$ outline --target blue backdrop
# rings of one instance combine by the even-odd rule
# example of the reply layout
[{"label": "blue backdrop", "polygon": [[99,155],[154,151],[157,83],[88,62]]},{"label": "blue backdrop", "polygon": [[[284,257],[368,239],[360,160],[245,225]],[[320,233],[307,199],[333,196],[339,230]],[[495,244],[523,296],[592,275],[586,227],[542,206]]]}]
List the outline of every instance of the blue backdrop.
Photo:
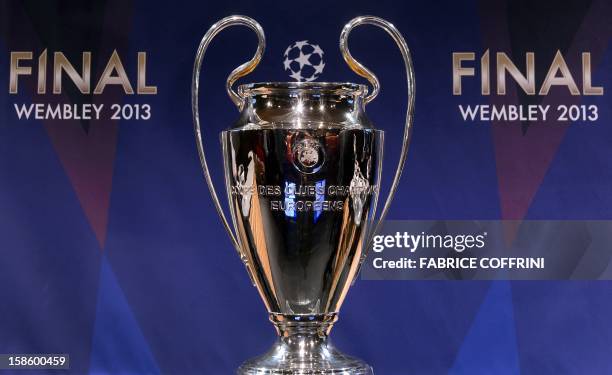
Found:
[{"label": "blue backdrop", "polygon": [[[585,103],[599,105],[600,120],[595,124],[570,124],[543,135],[530,132],[529,123],[519,127],[521,148],[508,147],[502,130],[489,123],[462,123],[456,105],[490,102],[480,95],[479,79],[465,80],[462,97],[452,96],[451,52],[505,51],[521,62],[524,51],[537,51],[539,81],[555,53],[593,52],[594,82],[611,89],[610,6],[604,0],[562,2],[490,1],[399,2],[387,1],[270,2],[266,1],[180,2],[107,0],[86,3],[57,1],[9,1],[0,5],[0,89],[9,87],[9,51],[64,51],[77,62],[82,51],[92,51],[95,77],[114,48],[119,51],[130,77],[135,77],[137,51],[148,52],[147,80],[158,87],[158,95],[126,96],[112,90],[98,99],[66,90],[68,102],[149,103],[153,117],[147,121],[59,123],[16,119],[14,102],[43,102],[53,95],[36,95],[24,88],[16,95],[0,92],[0,353],[70,353],[71,373],[172,374],[229,374],[245,359],[266,351],[275,336],[264,309],[221,225],[203,180],[193,137],[190,107],[190,79],[195,50],[204,32],[215,21],[234,12],[256,18],[266,30],[268,46],[262,65],[244,81],[287,81],[282,63],[284,50],[295,41],[308,40],[321,46],[327,66],[318,81],[363,81],[346,67],[337,48],[342,25],[357,15],[372,14],[391,20],[405,36],[414,56],[417,81],[416,114],[412,144],[400,188],[389,216],[395,219],[612,219],[612,117],[609,96],[577,98]],[[358,281],[348,296],[332,336],[338,347],[371,363],[378,374],[612,374],[612,285],[608,282]],[[398,155],[406,100],[402,56],[385,33],[372,27],[362,27],[351,35],[352,54],[379,75],[382,93],[367,109],[370,118],[387,132],[385,166],[387,187]],[[201,101],[209,159],[216,181],[222,184],[218,133],[235,121],[238,112],[223,91],[226,75],[254,52],[256,40],[249,30],[237,28],[222,33],[212,44],[203,64]],[[517,103],[531,103],[542,99],[518,96]]]}]

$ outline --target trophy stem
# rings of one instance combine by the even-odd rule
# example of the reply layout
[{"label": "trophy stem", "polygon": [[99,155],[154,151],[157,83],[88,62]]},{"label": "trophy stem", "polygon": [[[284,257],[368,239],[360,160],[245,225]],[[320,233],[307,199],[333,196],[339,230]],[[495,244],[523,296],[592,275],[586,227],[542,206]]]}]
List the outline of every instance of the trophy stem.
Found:
[{"label": "trophy stem", "polygon": [[319,375],[330,374],[373,375],[372,368],[361,360],[343,354],[332,346],[329,340],[329,334],[337,318],[337,313],[310,315],[293,315],[270,313],[270,320],[275,326],[278,336],[276,341],[272,348],[265,354],[245,362],[238,370],[238,375],[308,375],[315,374]]},{"label": "trophy stem", "polygon": [[274,325],[279,337],[283,338],[302,337],[317,337],[322,340],[326,340],[334,324],[339,319],[336,313],[308,315],[292,315],[276,313],[269,313],[269,319]]}]

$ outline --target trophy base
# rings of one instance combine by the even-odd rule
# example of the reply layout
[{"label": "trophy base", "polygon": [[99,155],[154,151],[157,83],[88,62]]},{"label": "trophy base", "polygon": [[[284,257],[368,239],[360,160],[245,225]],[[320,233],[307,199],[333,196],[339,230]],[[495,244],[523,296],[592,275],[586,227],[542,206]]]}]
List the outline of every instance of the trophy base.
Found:
[{"label": "trophy base", "polygon": [[300,352],[291,351],[288,347],[282,340],[278,340],[270,351],[263,355],[249,360],[240,366],[237,372],[238,375],[329,375],[373,375],[373,371],[371,367],[361,360],[345,355],[333,348],[328,342],[312,347],[307,346]]},{"label": "trophy base", "polygon": [[363,361],[343,354],[333,347],[329,341],[328,336],[331,327],[336,320],[336,314],[308,316],[306,320],[304,316],[292,316],[277,314],[271,314],[270,319],[276,326],[279,336],[272,348],[265,354],[247,361],[241,365],[237,372],[238,375],[351,375],[373,375],[373,369]]}]

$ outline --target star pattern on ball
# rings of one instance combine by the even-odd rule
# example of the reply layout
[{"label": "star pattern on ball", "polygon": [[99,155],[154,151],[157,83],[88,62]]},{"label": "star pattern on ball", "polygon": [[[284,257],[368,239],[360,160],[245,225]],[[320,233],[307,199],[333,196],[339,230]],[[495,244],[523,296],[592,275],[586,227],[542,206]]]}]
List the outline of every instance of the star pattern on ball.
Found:
[{"label": "star pattern on ball", "polygon": [[323,58],[324,53],[320,46],[315,44],[310,43],[306,40],[301,41],[297,41],[289,46],[285,51],[283,64],[284,70],[288,71],[291,78],[299,82],[310,82],[316,80],[323,72],[325,65]]}]

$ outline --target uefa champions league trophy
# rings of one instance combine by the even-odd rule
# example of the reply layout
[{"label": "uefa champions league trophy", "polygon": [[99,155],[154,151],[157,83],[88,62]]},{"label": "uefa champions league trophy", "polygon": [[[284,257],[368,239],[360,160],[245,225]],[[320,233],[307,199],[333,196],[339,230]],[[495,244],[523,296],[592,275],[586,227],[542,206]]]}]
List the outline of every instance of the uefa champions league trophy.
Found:
[{"label": "uefa champions league trophy", "polygon": [[[260,61],[265,48],[264,32],[257,22],[245,16],[230,16],[214,24],[203,37],[196,56],[192,85],[192,106],[197,146],[206,181],[221,219],[252,280],[269,311],[269,318],[276,328],[278,339],[270,351],[246,362],[238,369],[238,374],[373,374],[372,368],[360,360],[342,354],[329,343],[328,337],[341,305],[365,258],[370,239],[384,218],[397,187],[407,154],[414,103],[414,74],[409,50],[403,37],[391,23],[373,16],[356,17],[345,26],[340,36],[340,48],[346,62],[352,70],[369,81],[374,88],[369,94],[366,85],[347,83],[282,82],[240,85],[237,92],[231,87],[237,79],[251,72]],[[375,25],[386,31],[400,48],[406,68],[408,93],[407,112],[399,163],[379,218],[375,219],[382,165],[383,131],[375,129],[363,110],[379,93],[379,82],[375,75],[353,58],[347,47],[347,40],[352,28],[364,24]],[[209,43],[222,29],[235,25],[247,26],[257,34],[259,42],[255,57],[233,70],[226,82],[226,91],[241,113],[236,123],[221,134],[226,184],[232,225],[226,219],[208,169],[201,134],[198,99],[200,66]]]}]

